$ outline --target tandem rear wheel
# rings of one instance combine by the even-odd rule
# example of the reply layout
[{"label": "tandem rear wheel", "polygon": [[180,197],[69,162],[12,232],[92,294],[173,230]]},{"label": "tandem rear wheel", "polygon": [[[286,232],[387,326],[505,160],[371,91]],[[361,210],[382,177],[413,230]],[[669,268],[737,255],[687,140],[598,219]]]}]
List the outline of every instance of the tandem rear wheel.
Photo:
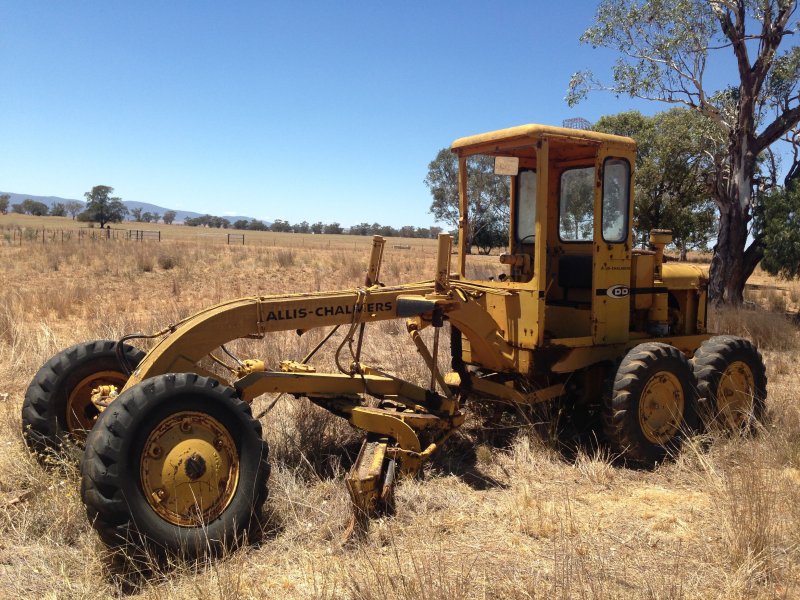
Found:
[{"label": "tandem rear wheel", "polygon": [[269,471],[267,443],[262,439],[261,424],[252,417],[249,405],[238,398],[234,390],[212,379],[192,374],[166,374],[151,378],[125,391],[101,415],[86,441],[86,449],[81,468],[81,494],[90,522],[107,545],[129,553],[167,554],[192,559],[207,553],[215,554],[246,539],[251,522],[266,500]]},{"label": "tandem rear wheel", "polygon": [[691,365],[684,355],[677,348],[663,343],[654,342],[637,345],[627,353],[608,384],[603,407],[604,432],[612,450],[627,461],[644,466],[652,466],[677,452],[686,436],[697,429],[698,422],[696,380]]},{"label": "tandem rear wheel", "polygon": [[752,433],[758,423],[763,421],[767,391],[767,378],[762,356],[753,343],[737,336],[724,335],[710,338],[704,342],[694,355],[692,363],[697,380],[699,394],[707,405],[702,415],[709,426],[739,433]]}]

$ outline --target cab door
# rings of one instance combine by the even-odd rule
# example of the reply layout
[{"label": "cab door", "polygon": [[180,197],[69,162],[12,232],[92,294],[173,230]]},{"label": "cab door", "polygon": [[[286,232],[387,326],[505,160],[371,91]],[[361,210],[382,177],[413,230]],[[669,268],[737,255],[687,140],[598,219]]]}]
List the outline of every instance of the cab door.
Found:
[{"label": "cab door", "polygon": [[607,147],[598,154],[595,205],[593,261],[593,338],[595,344],[623,343],[629,341],[630,308],[631,256],[630,224],[632,215],[631,191],[632,187],[632,166],[630,158]]}]

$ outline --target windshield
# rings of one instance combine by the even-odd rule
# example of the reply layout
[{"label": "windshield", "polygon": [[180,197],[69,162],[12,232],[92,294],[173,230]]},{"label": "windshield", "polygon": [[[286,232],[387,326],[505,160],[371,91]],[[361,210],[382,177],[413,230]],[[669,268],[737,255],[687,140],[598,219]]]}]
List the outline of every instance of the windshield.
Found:
[{"label": "windshield", "polygon": [[562,174],[560,180],[559,227],[559,236],[562,241],[589,241],[593,240],[594,206],[594,167],[585,167],[566,170]]}]

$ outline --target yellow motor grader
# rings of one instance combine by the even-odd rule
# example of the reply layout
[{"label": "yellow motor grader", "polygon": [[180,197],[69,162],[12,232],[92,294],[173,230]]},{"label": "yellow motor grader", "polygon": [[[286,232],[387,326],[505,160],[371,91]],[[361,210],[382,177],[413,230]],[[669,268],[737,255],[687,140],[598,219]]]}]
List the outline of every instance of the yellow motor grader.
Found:
[{"label": "yellow motor grader", "polygon": [[[651,231],[649,249],[634,249],[632,196],[635,143],[630,138],[541,125],[525,125],[455,140],[451,147],[459,162],[460,221],[455,255],[450,234],[439,235],[434,278],[420,283],[393,285],[380,279],[384,240],[375,235],[364,285],[356,289],[317,293],[244,297],[212,306],[149,337],[158,340],[147,354],[126,343],[143,335],[82,343],[58,353],[39,370],[28,389],[22,409],[23,432],[28,446],[39,455],[83,443],[81,495],[91,522],[103,540],[112,547],[143,547],[193,556],[237,542],[266,500],[269,463],[260,423],[251,415],[250,402],[264,393],[306,398],[365,432],[365,440],[346,482],[358,515],[392,509],[394,480],[414,474],[464,421],[467,402],[474,399],[510,409],[544,403],[598,407],[604,440],[615,454],[632,463],[653,464],[673,453],[704,416],[734,429],[748,429],[763,414],[767,379],[760,354],[750,341],[730,336],[711,337],[707,330],[706,276],[698,266],[665,262],[664,249],[672,240],[669,230]],[[495,264],[496,278],[471,276],[469,247],[472,174],[477,157],[494,162],[492,176],[508,188],[510,221],[507,250]],[[410,338],[431,372],[426,386],[406,381],[362,362],[361,349],[369,325],[388,319],[403,319]],[[255,357],[236,358],[224,346],[239,338],[263,338],[281,330],[302,333],[314,328],[328,328],[318,346],[304,358],[267,364]],[[200,363],[221,350],[237,362],[228,381],[206,370]],[[337,372],[319,372],[313,359],[326,344],[336,349]],[[439,370],[443,344],[452,364],[450,373]],[[440,344],[440,330],[449,324],[450,343]]]}]

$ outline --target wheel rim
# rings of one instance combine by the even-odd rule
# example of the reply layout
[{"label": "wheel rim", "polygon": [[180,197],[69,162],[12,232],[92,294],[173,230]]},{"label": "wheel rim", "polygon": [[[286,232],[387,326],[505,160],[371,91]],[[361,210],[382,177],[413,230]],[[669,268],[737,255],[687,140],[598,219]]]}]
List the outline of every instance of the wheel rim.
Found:
[{"label": "wheel rim", "polygon": [[142,450],[140,475],[145,498],[156,513],[171,524],[182,526],[194,526],[212,521],[220,515],[230,503],[237,487],[239,474],[239,455],[234,441],[226,427],[214,418],[204,413],[188,411],[173,414],[161,421],[148,437]]},{"label": "wheel rim", "polygon": [[751,417],[754,404],[753,400],[755,387],[753,374],[750,366],[741,361],[735,361],[730,364],[721,375],[716,396],[718,413],[722,418],[727,426],[734,428],[742,428]]},{"label": "wheel rim", "polygon": [[68,397],[66,411],[66,429],[70,434],[79,439],[85,439],[87,433],[93,426],[99,413],[91,400],[92,390],[100,386],[111,385],[121,389],[127,381],[128,377],[121,372],[109,370],[94,373],[84,378],[73,388]]},{"label": "wheel rim", "polygon": [[670,441],[679,431],[683,418],[685,401],[683,388],[678,377],[671,373],[662,371],[654,375],[649,379],[642,392],[639,404],[639,420],[641,429],[645,437],[651,442],[662,445]]}]

